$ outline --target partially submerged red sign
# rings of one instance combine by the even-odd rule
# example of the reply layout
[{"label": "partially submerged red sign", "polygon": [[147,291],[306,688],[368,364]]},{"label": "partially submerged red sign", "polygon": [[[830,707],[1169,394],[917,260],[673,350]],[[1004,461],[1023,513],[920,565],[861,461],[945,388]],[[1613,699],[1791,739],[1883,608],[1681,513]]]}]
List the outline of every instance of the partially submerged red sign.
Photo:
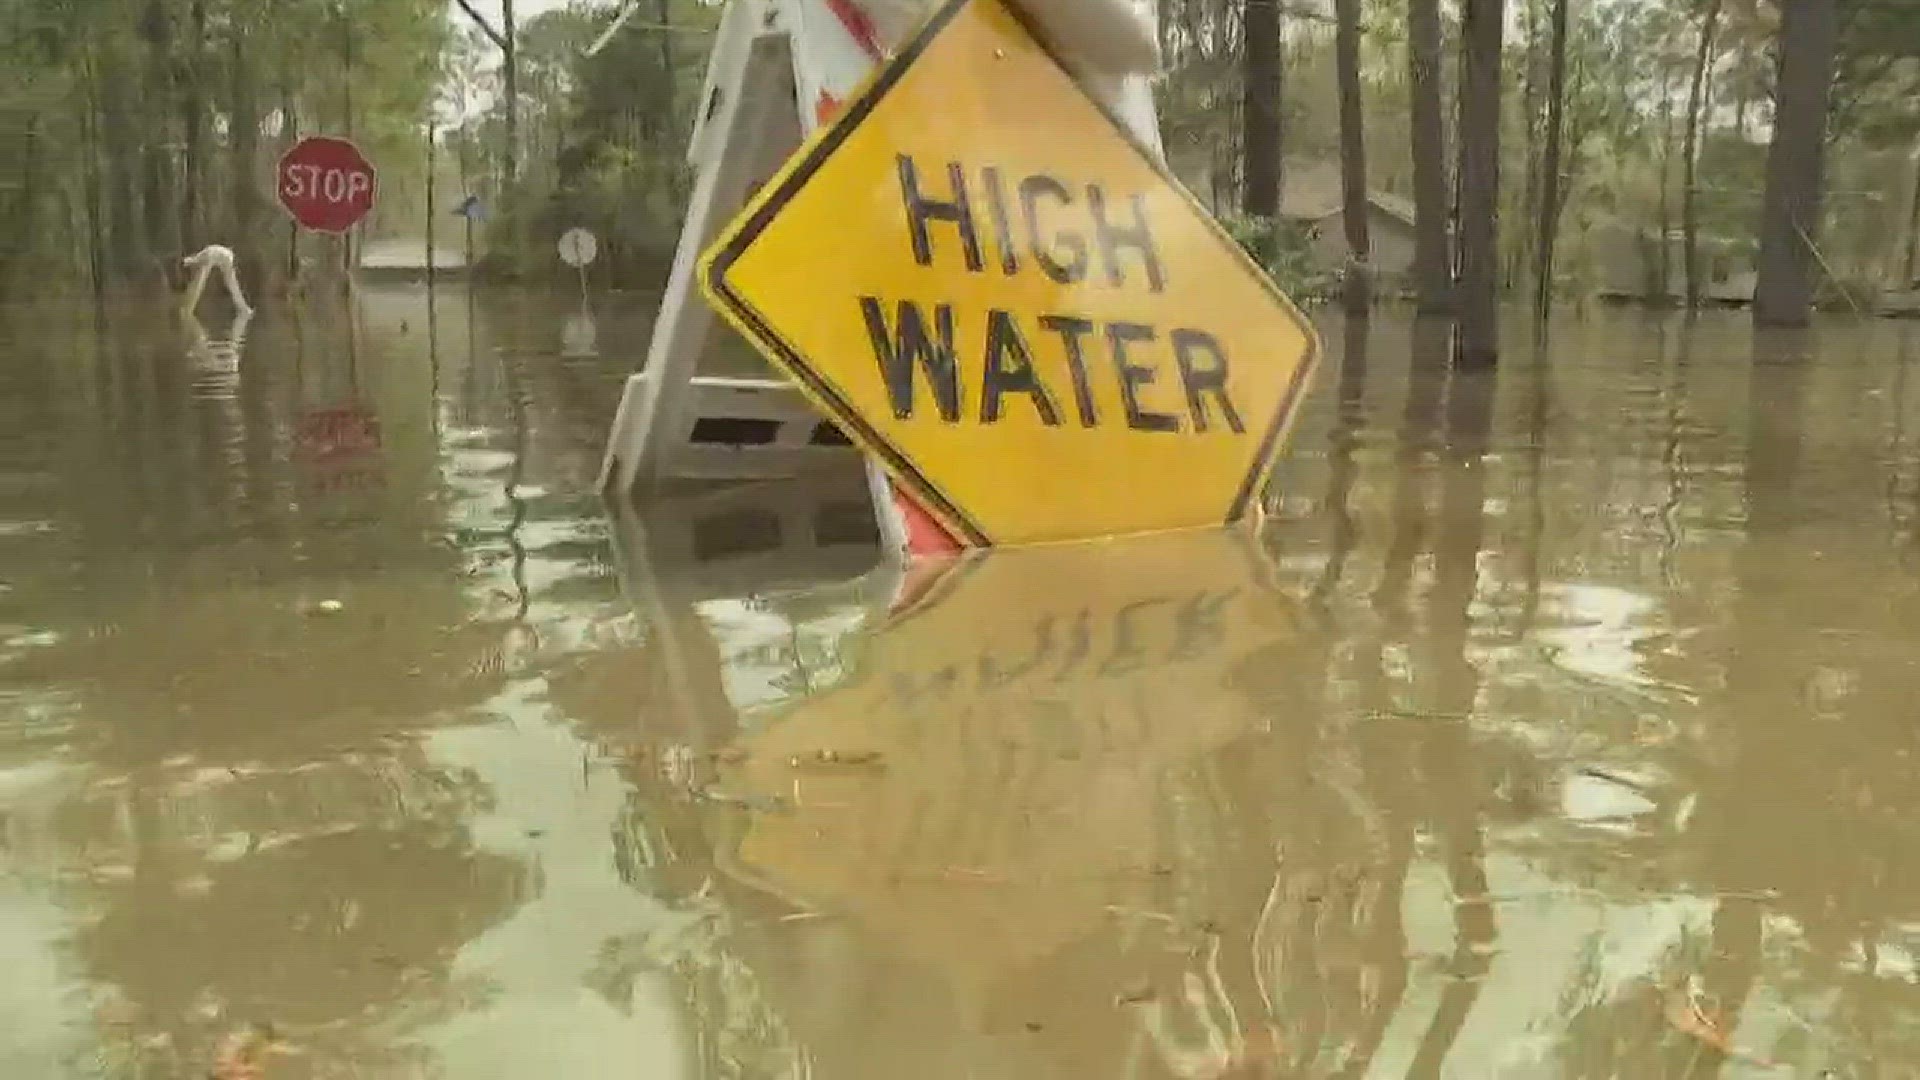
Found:
[{"label": "partially submerged red sign", "polygon": [[363,404],[308,410],[299,415],[296,444],[304,458],[315,461],[327,461],[356,458],[380,449],[382,442],[379,418]]}]

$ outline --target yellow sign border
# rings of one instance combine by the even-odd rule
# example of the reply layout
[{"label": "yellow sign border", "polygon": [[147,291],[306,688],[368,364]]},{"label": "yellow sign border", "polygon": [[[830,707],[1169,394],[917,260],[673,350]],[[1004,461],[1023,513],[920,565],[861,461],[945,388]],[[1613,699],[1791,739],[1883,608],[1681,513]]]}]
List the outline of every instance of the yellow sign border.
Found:
[{"label": "yellow sign border", "polygon": [[1243,518],[1275,468],[1280,442],[1291,425],[1310,378],[1318,369],[1323,347],[1312,323],[1153,152],[1149,151],[1105,104],[1088,94],[1022,11],[1003,0],[947,0],[890,62],[869,76],[838,116],[816,131],[729,223],[701,257],[698,277],[707,299],[735,329],[792,379],[817,409],[836,422],[857,446],[880,460],[896,480],[908,489],[947,529],[974,547],[995,546],[989,534],[899,449],[880,436],[747,299],[728,284],[727,273],[842,144],[851,137],[959,13],[972,3],[999,3],[1046,57],[1070,75],[1068,80],[1154,173],[1182,197],[1220,244],[1298,324],[1307,348],[1259,447],[1255,465],[1242,482],[1223,521],[1196,524],[1200,528],[1234,524]]}]

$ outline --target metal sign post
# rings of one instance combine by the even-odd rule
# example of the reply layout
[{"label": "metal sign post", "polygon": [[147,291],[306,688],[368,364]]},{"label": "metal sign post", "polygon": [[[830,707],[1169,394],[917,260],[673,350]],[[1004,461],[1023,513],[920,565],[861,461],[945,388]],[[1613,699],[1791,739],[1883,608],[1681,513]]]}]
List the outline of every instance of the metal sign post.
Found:
[{"label": "metal sign post", "polygon": [[598,247],[596,238],[589,230],[575,227],[563,234],[557,243],[558,253],[563,263],[577,269],[582,301],[584,307],[588,298],[586,267],[596,259]]}]

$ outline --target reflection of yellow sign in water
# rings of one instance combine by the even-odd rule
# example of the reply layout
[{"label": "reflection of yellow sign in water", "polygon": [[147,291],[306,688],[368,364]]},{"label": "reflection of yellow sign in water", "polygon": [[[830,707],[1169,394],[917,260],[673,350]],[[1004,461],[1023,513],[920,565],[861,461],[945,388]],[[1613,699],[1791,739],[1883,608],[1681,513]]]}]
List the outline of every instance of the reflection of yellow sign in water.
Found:
[{"label": "reflection of yellow sign in water", "polygon": [[744,877],[801,903],[856,917],[900,953],[931,964],[975,1010],[1061,946],[1099,930],[1110,906],[1160,907],[1164,866],[1181,858],[1177,778],[1203,755],[1257,729],[1264,719],[1247,677],[1250,664],[1271,668],[1296,638],[1289,602],[1267,588],[1255,550],[1233,533],[1211,529],[1094,545],[1057,545],[976,557],[865,643],[854,682],[804,701],[747,740],[721,779],[723,789],[756,805],[777,797],[781,808],[755,812],[730,861]]},{"label": "reflection of yellow sign in water", "polygon": [[1194,200],[1080,89],[999,0],[952,0],[838,120],[804,148],[711,250],[703,277],[711,299],[825,410],[954,530],[975,544],[1013,544],[1203,526],[1239,519],[1256,497],[1317,351],[1310,325]]}]

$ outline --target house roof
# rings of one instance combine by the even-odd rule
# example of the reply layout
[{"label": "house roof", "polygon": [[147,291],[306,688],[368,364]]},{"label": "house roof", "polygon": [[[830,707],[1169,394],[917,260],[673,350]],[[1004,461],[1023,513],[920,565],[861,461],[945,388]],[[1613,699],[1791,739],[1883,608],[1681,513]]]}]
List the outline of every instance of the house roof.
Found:
[{"label": "house roof", "polygon": [[1324,158],[1289,157],[1283,162],[1280,216],[1296,219],[1317,220],[1340,210],[1342,192],[1340,170],[1337,162]]},{"label": "house roof", "polygon": [[[1302,157],[1286,159],[1283,169],[1282,217],[1296,220],[1319,221],[1340,213],[1343,208],[1343,189],[1340,166],[1335,159]],[[1409,200],[1376,190],[1369,192],[1368,199],[1375,209],[1409,227],[1415,223],[1415,208]]]}]

